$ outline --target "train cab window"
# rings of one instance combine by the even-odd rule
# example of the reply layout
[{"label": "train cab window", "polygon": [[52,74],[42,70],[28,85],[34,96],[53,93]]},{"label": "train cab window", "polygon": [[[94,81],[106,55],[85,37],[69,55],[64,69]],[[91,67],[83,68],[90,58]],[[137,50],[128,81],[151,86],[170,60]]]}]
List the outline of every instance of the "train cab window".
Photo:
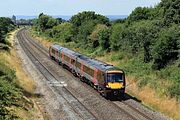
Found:
[{"label": "train cab window", "polygon": [[123,73],[110,73],[108,74],[107,75],[107,82],[123,82]]}]

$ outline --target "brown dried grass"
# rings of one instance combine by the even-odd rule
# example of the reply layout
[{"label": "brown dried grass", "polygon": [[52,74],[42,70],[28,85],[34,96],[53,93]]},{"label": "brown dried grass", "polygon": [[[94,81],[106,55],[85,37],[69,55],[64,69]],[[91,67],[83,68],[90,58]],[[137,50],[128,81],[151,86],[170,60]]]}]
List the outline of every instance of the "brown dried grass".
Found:
[{"label": "brown dried grass", "polygon": [[[10,53],[6,52],[0,52],[0,57],[4,62],[5,60],[5,64],[16,71],[17,80],[15,81],[19,87],[20,87],[29,94],[33,95],[36,89],[36,86],[35,81],[34,81],[28,76],[24,70],[22,65],[22,61],[17,57],[16,49],[14,47],[14,37],[17,31],[17,30],[10,33],[7,39],[11,45],[12,47],[10,51]],[[28,111],[25,110],[17,107],[14,107],[16,106],[9,108],[16,112],[17,115],[21,118],[25,120],[43,120],[43,114],[38,107],[35,102],[35,100],[38,98],[27,98],[34,104],[34,108],[32,110]]]},{"label": "brown dried grass", "polygon": [[[169,98],[165,96],[159,96],[154,90],[147,86],[141,89],[140,90],[137,84],[138,79],[134,76],[126,76],[126,83],[128,86],[126,90],[126,92],[132,95],[141,100],[144,105],[149,107],[153,109],[163,113],[169,116],[173,119],[178,120],[180,120],[180,113],[179,115],[180,107],[180,103],[175,100],[176,99]],[[116,66],[121,63],[126,63],[128,58],[126,58],[120,61],[112,61],[111,59],[113,55],[113,54],[117,54],[114,52],[110,52],[112,53],[108,53],[102,57],[96,57],[96,59],[107,62],[107,63],[112,64]],[[39,41],[41,43],[47,47],[49,47],[52,43],[48,40],[44,38],[39,37],[35,37],[35,39]]]}]

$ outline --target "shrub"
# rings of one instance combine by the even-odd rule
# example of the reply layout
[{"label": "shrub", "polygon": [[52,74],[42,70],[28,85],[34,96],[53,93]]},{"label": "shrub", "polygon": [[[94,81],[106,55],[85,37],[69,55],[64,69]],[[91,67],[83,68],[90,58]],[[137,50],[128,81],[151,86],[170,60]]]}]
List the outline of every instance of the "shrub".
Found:
[{"label": "shrub", "polygon": [[154,63],[152,67],[153,69],[157,69],[158,70],[165,67],[169,62],[173,62],[174,60],[178,59],[178,40],[180,40],[180,25],[179,27],[173,26],[171,28],[163,30],[162,31],[159,36],[156,44],[154,47]]}]

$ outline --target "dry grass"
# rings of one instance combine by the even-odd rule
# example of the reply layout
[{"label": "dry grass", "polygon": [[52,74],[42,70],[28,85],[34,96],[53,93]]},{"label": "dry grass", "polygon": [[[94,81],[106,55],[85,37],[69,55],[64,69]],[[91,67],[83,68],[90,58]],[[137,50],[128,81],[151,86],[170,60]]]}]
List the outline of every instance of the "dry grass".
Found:
[{"label": "dry grass", "polygon": [[155,92],[154,90],[153,90],[149,87],[148,86],[142,89],[139,89],[136,82],[135,83],[136,79],[137,78],[135,78],[131,76],[127,76],[127,81],[131,81],[131,83],[129,87],[127,88],[127,92],[133,95],[142,100],[143,104],[145,104],[145,105],[150,107],[151,108],[155,109],[163,113],[164,113],[174,119],[179,120],[180,118],[180,113],[179,115],[180,107],[180,103],[178,103],[175,99],[171,99],[167,97],[163,96],[159,97]]},{"label": "dry grass", "polygon": [[47,48],[49,48],[52,44],[52,42],[51,42],[45,38],[38,37],[34,35],[33,34],[33,38],[36,38],[34,39],[40,43],[43,43],[41,44]]},{"label": "dry grass", "polygon": [[[15,31],[10,33],[8,39],[9,43],[10,42],[12,47],[10,53],[5,52],[1,52],[0,54],[0,58],[4,60],[2,61],[5,61],[5,64],[16,71],[16,74],[17,78],[16,82],[19,86],[20,87],[29,94],[33,95],[36,89],[36,86],[35,81],[32,80],[26,73],[23,68],[21,60],[17,57],[16,49],[14,47],[14,37],[17,30]],[[35,102],[35,100],[38,98],[32,98],[30,97],[26,99],[28,99],[34,103],[34,107],[31,111],[27,111],[17,107],[12,107],[11,109],[16,112],[17,115],[26,120],[43,120],[43,114],[37,106]]]},{"label": "dry grass", "polygon": [[[161,96],[157,95],[155,91],[149,87],[148,86],[140,90],[137,84],[137,80],[138,81],[136,77],[132,76],[126,76],[127,84],[128,85],[126,90],[127,92],[128,93],[136,97],[141,100],[143,104],[149,107],[165,114],[169,116],[173,119],[178,120],[180,119],[180,113],[179,115],[180,107],[180,103],[178,103],[175,99],[171,99],[165,96]],[[96,57],[96,59],[107,62],[107,63],[112,64],[116,66],[119,64],[121,64],[126,63],[128,58],[126,58],[120,61],[112,61],[111,59],[113,55],[113,54],[117,54],[114,52],[112,52],[102,57]],[[39,37],[35,37],[36,41],[37,40],[44,45],[44,46],[49,47],[52,43],[48,40],[44,38]]]},{"label": "dry grass", "polygon": [[[154,90],[147,86],[145,88],[139,89],[138,85],[137,84],[137,78],[133,76],[128,76],[127,74],[126,78],[127,90],[126,88],[127,93],[128,93],[136,97],[141,100],[143,104],[151,108],[159,111],[166,114],[167,115],[176,120],[180,120],[180,113],[179,115],[180,107],[180,103],[175,100],[176,99],[171,99],[165,96],[161,95],[159,96]],[[104,61],[110,64],[112,64],[116,66],[121,63],[125,63],[126,60],[116,61],[112,61],[111,59],[114,53],[115,52],[112,52],[102,57],[97,57],[98,60]],[[165,84],[169,84],[166,82],[164,83],[160,83],[164,86],[168,86]]]},{"label": "dry grass", "polygon": [[[147,86],[145,88],[141,89],[140,90],[137,84],[138,79],[134,76],[128,76],[127,74],[126,78],[127,90],[126,88],[127,93],[128,93],[136,97],[141,100],[143,104],[151,108],[166,114],[167,115],[176,120],[180,120],[180,113],[179,115],[180,107],[180,103],[175,100],[176,99],[171,99],[165,96],[159,96],[154,90]],[[104,61],[110,64],[112,64],[116,66],[121,63],[125,63],[126,60],[116,61],[111,61],[112,55],[116,53],[113,52],[112,53],[108,53],[108,54],[102,57],[97,57],[98,60]],[[163,85],[168,83],[162,83],[162,85],[166,86],[168,85]]]},{"label": "dry grass", "polygon": [[115,52],[112,52],[108,53],[102,57],[97,57],[95,58],[101,61],[104,61],[109,64],[111,64],[117,66],[119,63],[119,61],[112,61],[111,59],[113,55],[114,53],[115,55]]},{"label": "dry grass", "polygon": [[[9,67],[14,69],[16,71],[17,79],[17,84],[22,88],[29,93],[33,94],[36,88],[36,85],[34,81],[30,78],[29,77],[24,71],[22,67],[22,64],[20,60],[17,56],[17,54],[15,48],[12,48],[10,52],[10,54],[6,54],[8,53],[4,54],[3,55],[3,52],[1,56],[9,63],[8,65]],[[13,47],[14,43],[14,36],[16,32],[15,30],[14,32],[10,33],[9,39],[8,39],[9,41],[12,45]]]}]

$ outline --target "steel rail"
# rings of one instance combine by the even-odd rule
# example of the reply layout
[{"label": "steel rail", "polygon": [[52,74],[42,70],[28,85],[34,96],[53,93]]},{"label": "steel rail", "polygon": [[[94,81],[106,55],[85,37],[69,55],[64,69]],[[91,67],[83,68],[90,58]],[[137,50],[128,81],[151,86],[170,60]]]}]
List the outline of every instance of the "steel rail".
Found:
[{"label": "steel rail", "polygon": [[[54,77],[54,75],[41,61],[35,54],[37,52],[33,51],[35,52],[32,52],[32,49],[29,48],[30,45],[30,43],[28,47],[26,44],[28,43],[27,41],[25,45],[24,40],[23,42],[22,40],[24,39],[25,40],[26,38],[20,38],[19,40],[21,41],[20,44],[23,49],[24,47],[24,51],[26,52],[28,51],[30,55],[31,53],[31,57],[35,58],[37,61],[35,62],[38,62],[44,69],[45,70],[57,81],[58,81],[58,77],[57,79],[55,75]],[[96,116],[93,115],[92,112],[87,109],[86,106],[83,105],[72,93],[69,89],[64,86],[60,86],[63,88],[73,97],[77,100],[79,104],[85,108],[85,110],[89,112],[89,114],[90,114],[92,115],[90,119],[96,119]],[[83,117],[85,116],[81,114],[84,112],[86,111],[84,111],[80,112],[82,113],[77,112],[77,109],[73,107],[78,107],[73,105],[72,105],[66,98],[62,96],[65,100],[66,99],[69,104],[73,109],[75,113],[76,112],[82,119],[88,119],[88,115],[87,117]],[[45,75],[43,74],[45,73],[40,70],[41,74],[42,73],[47,80],[52,81]],[[22,31],[17,32],[19,33]],[[57,88],[54,89],[58,90]],[[53,85],[52,87],[54,87]],[[59,93],[60,95],[60,92]]]}]

